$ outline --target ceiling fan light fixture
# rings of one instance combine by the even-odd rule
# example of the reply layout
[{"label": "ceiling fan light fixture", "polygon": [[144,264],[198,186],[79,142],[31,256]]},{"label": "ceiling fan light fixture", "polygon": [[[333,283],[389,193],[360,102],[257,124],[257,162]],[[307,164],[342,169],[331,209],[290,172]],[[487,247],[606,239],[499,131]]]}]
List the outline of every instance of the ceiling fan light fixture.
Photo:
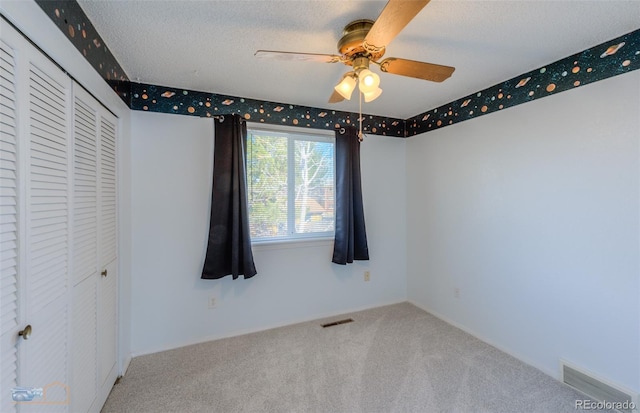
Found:
[{"label": "ceiling fan light fixture", "polygon": [[334,87],[334,90],[340,94],[344,98],[349,101],[356,86],[356,81],[354,77],[350,75],[346,75],[339,84]]},{"label": "ceiling fan light fixture", "polygon": [[381,72],[441,83],[451,76],[456,69],[453,67],[393,57],[388,57],[381,61],[387,46],[421,11],[428,4],[430,0],[389,0],[376,20],[362,19],[352,21],[345,26],[337,45],[339,54],[302,53],[286,51],[256,50],[255,57],[271,57],[290,61],[297,60],[327,63],[340,63],[351,67],[351,71],[344,75],[329,98],[329,103],[336,103],[350,99],[355,88],[359,87],[359,100],[361,105],[364,97],[369,102],[375,100],[381,93],[379,76],[369,71],[370,63],[376,64]]},{"label": "ceiling fan light fixture", "polygon": [[361,92],[365,94],[370,93],[376,90],[380,83],[380,78],[377,74],[373,72],[368,69],[364,69],[358,74],[359,80],[359,88]]},{"label": "ceiling fan light fixture", "polygon": [[382,88],[376,87],[373,91],[365,93],[363,93],[365,102],[369,103],[370,102],[374,100],[380,96],[382,92]]}]

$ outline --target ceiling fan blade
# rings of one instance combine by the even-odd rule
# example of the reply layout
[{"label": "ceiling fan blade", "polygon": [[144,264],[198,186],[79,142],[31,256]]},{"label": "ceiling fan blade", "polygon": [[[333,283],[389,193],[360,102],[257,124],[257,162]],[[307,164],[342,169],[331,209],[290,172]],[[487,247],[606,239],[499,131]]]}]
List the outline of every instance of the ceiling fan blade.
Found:
[{"label": "ceiling fan blade", "polygon": [[430,0],[389,0],[389,1],[366,36],[364,42],[364,46],[366,50],[383,48],[387,46],[418,13],[428,4]]},{"label": "ceiling fan blade", "polygon": [[261,58],[270,58],[282,60],[297,61],[311,61],[325,63],[334,63],[342,61],[342,56],[338,55],[320,54],[277,51],[263,50],[259,50],[254,53],[254,56]]},{"label": "ceiling fan blade", "polygon": [[343,96],[336,91],[334,90],[332,94],[329,99],[328,103],[337,103],[342,101],[345,100]]},{"label": "ceiling fan blade", "polygon": [[450,77],[455,70],[454,67],[447,66],[392,57],[383,60],[380,64],[381,71],[399,75],[422,79],[437,82],[441,82]]}]

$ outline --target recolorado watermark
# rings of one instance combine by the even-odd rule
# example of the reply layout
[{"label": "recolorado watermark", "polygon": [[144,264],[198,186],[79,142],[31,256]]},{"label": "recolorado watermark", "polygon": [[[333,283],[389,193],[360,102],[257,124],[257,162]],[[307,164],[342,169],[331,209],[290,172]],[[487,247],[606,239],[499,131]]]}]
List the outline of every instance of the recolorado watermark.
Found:
[{"label": "recolorado watermark", "polygon": [[635,410],[636,406],[634,402],[628,400],[623,402],[619,401],[600,401],[587,399],[575,400],[575,409],[586,410]]},{"label": "recolorado watermark", "polygon": [[66,384],[59,382],[53,382],[43,387],[15,387],[11,389],[11,396],[15,404],[53,405],[68,405],[70,401],[70,389]]}]

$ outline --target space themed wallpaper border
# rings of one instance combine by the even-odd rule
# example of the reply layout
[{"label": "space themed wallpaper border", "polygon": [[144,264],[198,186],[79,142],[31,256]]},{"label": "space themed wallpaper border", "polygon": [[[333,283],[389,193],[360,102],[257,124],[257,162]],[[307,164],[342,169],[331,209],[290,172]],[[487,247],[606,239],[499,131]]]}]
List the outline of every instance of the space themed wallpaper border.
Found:
[{"label": "space themed wallpaper border", "polygon": [[[34,0],[85,58],[131,109],[138,110],[206,117],[228,114],[238,114],[250,121],[322,129],[331,129],[358,124],[358,113],[272,102],[162,86],[131,82],[124,71],[76,0]],[[451,102],[404,120],[374,115],[363,115],[363,131],[368,134],[401,137],[414,136],[579,87],[614,76],[640,69],[640,29],[629,33]]]},{"label": "space themed wallpaper border", "polygon": [[[334,129],[350,126],[359,126],[359,114],[334,110],[257,100],[248,98],[238,97],[138,83],[131,83],[131,109],[138,110],[208,117],[231,114],[238,114],[248,121],[255,122],[322,129]],[[370,134],[400,137],[405,137],[405,120],[371,115],[363,114],[362,123],[363,132]]]},{"label": "space themed wallpaper border", "polygon": [[125,72],[111,52],[76,0],[34,0],[47,15],[91,65],[121,98],[125,103],[129,104],[129,79]]},{"label": "space themed wallpaper border", "polygon": [[594,82],[635,70],[640,69],[640,29],[639,29],[524,74],[415,116],[406,120],[406,136],[412,136],[481,116],[579,87]]}]

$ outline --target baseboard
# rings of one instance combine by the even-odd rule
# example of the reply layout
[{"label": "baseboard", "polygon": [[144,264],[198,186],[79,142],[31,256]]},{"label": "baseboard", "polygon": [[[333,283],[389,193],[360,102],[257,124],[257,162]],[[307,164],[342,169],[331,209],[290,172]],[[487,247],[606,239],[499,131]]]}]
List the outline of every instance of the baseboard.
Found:
[{"label": "baseboard", "polygon": [[122,361],[121,368],[119,374],[120,377],[125,375],[127,370],[128,370],[130,364],[133,357],[131,354],[127,356],[123,362]]},{"label": "baseboard", "polygon": [[341,316],[347,314],[400,303],[407,302],[406,298],[394,301],[377,303],[375,304],[319,314],[299,319],[286,321],[281,323],[276,323],[265,326],[250,329],[238,330],[225,333],[210,335],[194,340],[190,340],[173,345],[163,346],[152,349],[132,353],[131,358],[152,354],[175,349],[206,342],[245,335],[293,325],[331,317]]},{"label": "baseboard", "polygon": [[500,345],[486,338],[465,326],[454,321],[443,315],[436,312],[425,306],[419,304],[411,300],[406,301],[439,319],[455,327],[505,353],[542,372],[556,380],[561,382],[561,378],[558,372],[552,371],[537,365],[533,361],[526,357]]},{"label": "baseboard", "polygon": [[[507,354],[540,371],[561,383],[562,385],[576,389],[564,382],[562,375],[562,368],[557,371],[551,371],[538,365],[526,357],[500,345],[493,342],[465,326],[458,323],[430,309],[411,300],[406,300],[410,303],[439,319],[457,328],[490,345]],[[629,394],[633,395],[633,400],[636,406],[638,406],[640,402],[636,393],[618,385],[614,385],[609,382],[608,384],[618,388],[623,389]]]},{"label": "baseboard", "polygon": [[114,364],[107,377],[104,383],[99,384],[97,393],[96,398],[93,403],[89,411],[90,412],[99,413],[102,409],[118,377],[117,370],[117,366],[118,365]]}]

